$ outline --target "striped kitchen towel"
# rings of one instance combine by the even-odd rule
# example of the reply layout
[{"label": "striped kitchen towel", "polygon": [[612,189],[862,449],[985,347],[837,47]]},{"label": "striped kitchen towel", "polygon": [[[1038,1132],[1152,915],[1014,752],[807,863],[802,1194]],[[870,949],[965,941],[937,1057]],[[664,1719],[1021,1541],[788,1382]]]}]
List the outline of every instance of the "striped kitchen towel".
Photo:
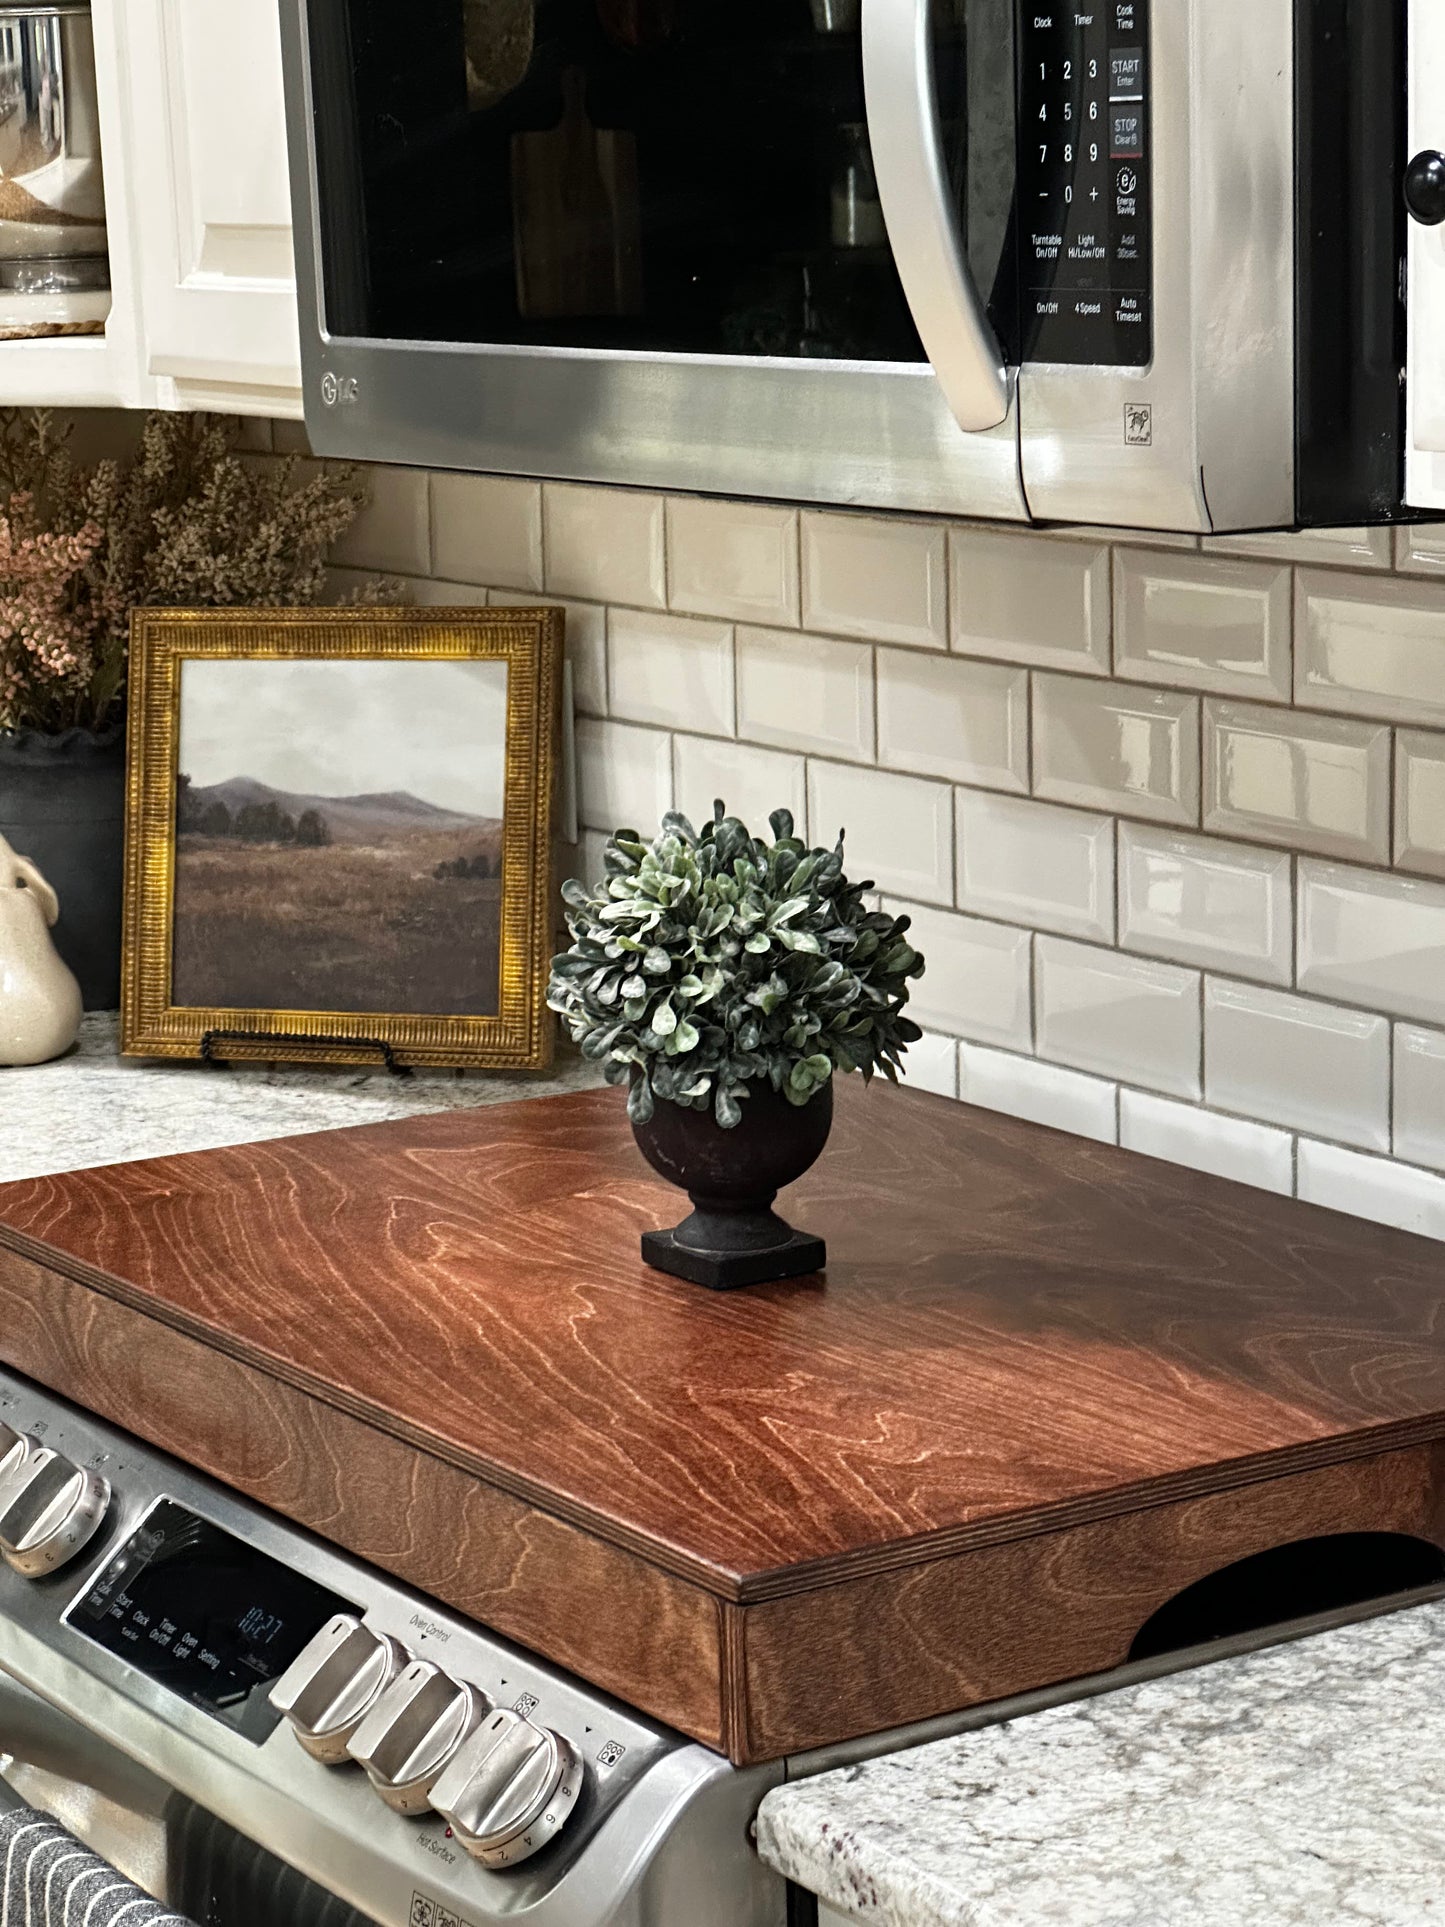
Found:
[{"label": "striped kitchen towel", "polygon": [[124,1878],[109,1863],[90,1852],[67,1830],[31,1808],[0,1811],[0,1927],[194,1927]]}]

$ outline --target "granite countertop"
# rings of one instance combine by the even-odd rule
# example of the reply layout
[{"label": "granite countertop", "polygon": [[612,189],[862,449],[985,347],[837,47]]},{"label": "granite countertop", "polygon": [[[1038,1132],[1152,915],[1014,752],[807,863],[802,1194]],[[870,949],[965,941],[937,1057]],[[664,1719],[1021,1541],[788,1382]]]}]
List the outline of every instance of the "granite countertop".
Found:
[{"label": "granite countertop", "polygon": [[1146,1682],[781,1787],[765,1798],[756,1827],[763,1859],[848,1917],[903,1927],[1332,1927],[1343,1922],[1408,1927],[1445,1918],[1445,1602],[1421,1605],[1247,1655]]},{"label": "granite countertop", "polygon": [[593,1087],[601,1080],[594,1067],[569,1051],[550,1073],[491,1073],[418,1070],[405,1079],[379,1069],[244,1064],[225,1071],[198,1062],[120,1059],[115,1016],[108,1013],[86,1017],[79,1044],[69,1055],[39,1067],[0,1068],[0,1182],[116,1162],[192,1151]]}]

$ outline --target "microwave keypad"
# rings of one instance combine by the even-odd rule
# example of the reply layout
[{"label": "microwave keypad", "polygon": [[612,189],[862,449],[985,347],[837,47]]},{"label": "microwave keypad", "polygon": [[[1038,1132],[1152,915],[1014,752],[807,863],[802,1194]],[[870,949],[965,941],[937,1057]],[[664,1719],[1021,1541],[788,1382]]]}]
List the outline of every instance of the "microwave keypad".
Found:
[{"label": "microwave keypad", "polygon": [[1018,209],[1022,358],[1027,361],[1143,367],[1152,357],[1152,217],[1148,139],[1148,0],[1101,0],[1097,6],[1030,5],[1024,0],[1020,10],[1020,87]]}]

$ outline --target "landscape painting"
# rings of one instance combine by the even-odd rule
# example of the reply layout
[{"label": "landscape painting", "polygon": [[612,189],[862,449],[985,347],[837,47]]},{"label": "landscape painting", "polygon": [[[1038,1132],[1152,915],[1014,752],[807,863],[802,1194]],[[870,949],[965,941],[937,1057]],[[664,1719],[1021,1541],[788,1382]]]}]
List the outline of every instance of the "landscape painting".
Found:
[{"label": "landscape painting", "polygon": [[177,764],[171,999],[176,1006],[297,1012],[422,1013],[450,1016],[496,1014],[499,1003],[508,668],[505,660],[243,658],[186,660],[181,675]]}]

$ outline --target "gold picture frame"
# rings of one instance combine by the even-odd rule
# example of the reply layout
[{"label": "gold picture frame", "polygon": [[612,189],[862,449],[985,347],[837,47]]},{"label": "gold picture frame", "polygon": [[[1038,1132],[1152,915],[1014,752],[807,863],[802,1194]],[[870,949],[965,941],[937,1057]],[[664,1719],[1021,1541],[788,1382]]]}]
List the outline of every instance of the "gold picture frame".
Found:
[{"label": "gold picture frame", "polygon": [[[137,610],[131,628],[121,1050],[124,1055],[465,1067],[543,1069],[551,1060],[556,1028],[544,1001],[554,934],[554,820],[557,802],[564,618],[558,609],[309,609]],[[242,772],[233,783],[198,787],[180,765],[184,702],[190,743],[217,769],[224,767],[218,742],[233,715],[238,746],[246,742],[248,685],[270,705],[270,731],[253,715],[259,764],[289,756],[286,703],[298,688],[344,695],[341,743],[323,720],[311,740],[296,716],[297,767],[315,774],[323,755],[372,771],[370,739],[355,746],[359,690],[372,707],[409,687],[406,665],[468,664],[464,678],[416,677],[416,688],[431,697],[439,728],[464,732],[466,710],[436,703],[443,690],[477,691],[488,718],[505,716],[501,766],[488,748],[485,781],[501,799],[500,819],[439,806],[386,783],[361,795],[292,795]],[[394,826],[411,805],[424,824],[474,824],[474,842],[486,826],[494,855],[468,858],[454,837],[411,846],[403,881],[416,902],[434,903],[433,879],[467,879],[473,918],[498,919],[494,1010],[300,1008],[254,995],[273,957],[279,981],[362,986],[361,943],[411,916],[430,932],[443,913],[411,908],[368,924],[358,837],[372,820],[392,825],[367,854],[400,878],[399,838],[421,834],[413,821]],[[302,842],[317,894],[356,909],[350,978],[330,959],[304,956],[306,903],[280,902],[295,924],[298,963],[241,907],[259,900],[255,885],[243,898],[239,865],[279,878],[281,858],[298,867]],[[275,863],[268,872],[241,796],[316,804],[298,819],[272,803]],[[454,947],[430,959],[492,972],[489,947],[466,948],[455,895],[446,904]],[[187,672],[187,665],[380,664],[345,680],[287,666],[249,680],[242,668]],[[412,719],[409,761],[417,768],[425,718],[398,701],[394,715]],[[471,782],[464,738],[451,746],[454,781]],[[416,862],[453,846],[464,854],[419,870]],[[440,965],[425,982],[463,994]],[[342,813],[342,830],[333,836],[327,809]],[[471,666],[501,664],[500,678]],[[177,934],[183,943],[177,1001]]]}]

